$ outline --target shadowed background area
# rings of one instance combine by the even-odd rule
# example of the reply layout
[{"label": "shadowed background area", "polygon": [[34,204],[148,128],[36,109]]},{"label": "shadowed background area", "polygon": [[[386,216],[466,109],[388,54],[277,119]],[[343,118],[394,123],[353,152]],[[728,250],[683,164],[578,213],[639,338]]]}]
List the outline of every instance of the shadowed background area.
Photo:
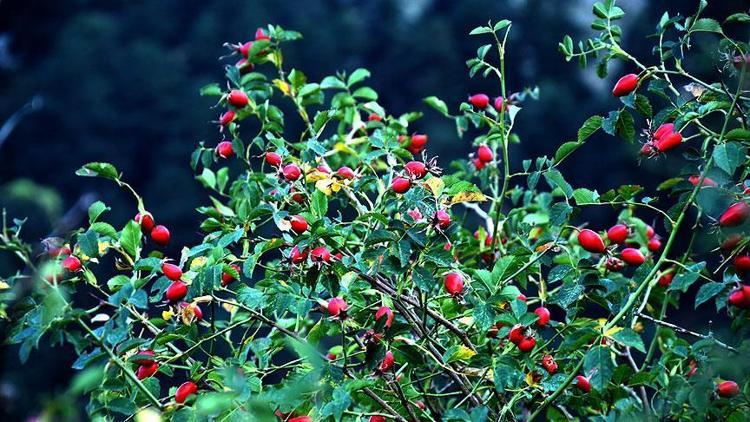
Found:
[{"label": "shadowed background area", "polygon": [[[589,28],[592,1],[495,0],[473,1],[421,0],[362,1],[349,0],[265,1],[233,1],[163,0],[159,1],[7,0],[0,3],[0,125],[7,122],[0,132],[0,204],[13,217],[29,216],[26,238],[35,241],[53,231],[77,226],[85,213],[76,207],[96,197],[112,207],[110,219],[120,224],[137,212],[130,198],[106,181],[77,178],[73,171],[88,161],[112,162],[144,197],[147,207],[173,232],[172,252],[199,239],[196,208],[207,198],[188,167],[190,153],[199,140],[214,145],[220,138],[212,123],[219,113],[210,99],[198,96],[199,87],[224,77],[218,57],[228,52],[221,43],[251,40],[256,27],[271,23],[302,32],[305,39],[285,46],[287,67],[301,68],[313,82],[337,71],[365,67],[373,72],[369,84],[380,93],[380,103],[393,115],[416,109],[426,113],[415,128],[430,135],[429,154],[439,156],[442,165],[470,153],[470,139],[457,139],[454,125],[421,102],[427,95],[439,95],[453,110],[470,93],[485,92],[494,98],[500,91],[496,80],[468,77],[465,62],[485,40],[466,35],[475,26],[505,18],[513,21],[508,62],[510,91],[539,86],[541,99],[527,102],[516,123],[522,143],[513,147],[514,165],[519,169],[521,159],[553,154],[558,144],[574,138],[579,125],[591,114],[603,114],[619,105],[609,92],[616,77],[635,70],[613,62],[608,79],[601,81],[591,69],[582,70],[574,63],[565,62],[556,47],[566,33],[577,40],[594,34]],[[14,421],[37,414],[45,403],[53,405],[56,393],[64,391],[71,374],[72,351],[43,345],[24,366],[19,364],[16,347],[0,347],[0,413]],[[633,181],[634,172],[642,183],[657,182],[680,169],[662,160],[637,165],[637,147],[600,133],[561,168],[570,182],[602,191]],[[698,1],[623,0],[617,3],[629,14],[621,22],[625,34],[624,47],[648,64],[654,62],[649,39],[662,12],[691,14]],[[711,72],[719,52],[706,50],[715,44],[698,41],[693,47],[706,60],[687,64],[697,76]],[[712,3],[704,14],[721,19],[748,6],[747,2],[738,0]],[[611,221],[615,211],[596,209],[585,219]],[[2,255],[0,274],[12,272],[19,264]]]}]

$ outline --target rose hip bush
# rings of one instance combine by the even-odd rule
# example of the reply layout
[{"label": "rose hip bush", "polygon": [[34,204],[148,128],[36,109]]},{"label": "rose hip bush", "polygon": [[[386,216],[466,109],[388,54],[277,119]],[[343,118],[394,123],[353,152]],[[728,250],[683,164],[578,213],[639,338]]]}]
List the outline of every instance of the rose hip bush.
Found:
[{"label": "rose hip bush", "polygon": [[[612,109],[585,120],[573,141],[561,143],[549,156],[517,160],[509,155],[509,144],[523,142],[512,130],[523,122],[523,105],[540,94],[506,79],[505,55],[511,23],[505,19],[471,31],[484,42],[467,64],[470,76],[487,77],[487,92],[474,94],[455,108],[432,96],[424,102],[456,123],[458,136],[473,145],[475,153],[439,169],[416,112],[394,115],[381,106],[364,69],[337,73],[316,83],[285,63],[281,47],[301,35],[274,25],[256,32],[254,41],[228,45],[233,62],[226,66],[226,83],[206,85],[200,93],[217,98],[218,140],[197,146],[190,163],[210,198],[200,209],[202,240],[171,257],[162,252],[170,242],[169,223],[153,213],[112,164],[88,163],[78,174],[108,179],[134,196],[133,219],[124,223],[107,220],[108,207],[99,201],[90,207],[88,224],[63,238],[46,238],[42,256],[20,238],[23,220],[3,221],[2,246],[27,268],[4,279],[3,314],[12,324],[8,342],[20,345],[20,359],[26,362],[39,342],[70,343],[79,356],[71,365],[80,371],[70,391],[88,396],[87,413],[98,419],[157,416],[178,420],[471,420],[746,419],[749,410],[746,326],[750,304],[748,228],[750,186],[746,185],[749,94],[745,80],[750,53],[747,43],[730,38],[726,29],[746,31],[750,16],[740,12],[722,21],[703,16],[704,2],[692,17],[663,15],[653,36],[653,56],[640,59],[621,46],[623,10],[610,0],[594,4],[593,37],[576,43],[567,35],[560,44],[561,54],[586,66],[595,60],[598,74],[606,77],[609,61],[621,61],[627,72],[612,88]],[[559,166],[596,133],[602,152],[617,138],[639,144],[625,160],[658,160],[676,171],[653,192],[634,183],[601,193],[565,180]],[[701,332],[687,330],[666,316],[677,307],[705,321],[730,321],[736,335],[719,340],[708,327]],[[695,37],[705,37],[712,47],[713,75],[709,81],[693,76],[686,61]],[[606,208],[619,215],[604,226],[586,223]]]}]

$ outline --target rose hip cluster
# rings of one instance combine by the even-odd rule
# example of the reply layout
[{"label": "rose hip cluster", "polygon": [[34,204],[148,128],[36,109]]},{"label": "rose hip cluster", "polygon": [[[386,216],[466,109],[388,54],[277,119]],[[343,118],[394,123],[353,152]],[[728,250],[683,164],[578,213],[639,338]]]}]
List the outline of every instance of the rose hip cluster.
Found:
[{"label": "rose hip cluster", "polygon": [[[647,140],[641,147],[640,154],[645,157],[650,158],[666,152],[675,148],[681,144],[683,140],[682,134],[677,130],[676,132],[674,123],[664,123],[652,131],[646,131]],[[615,97],[624,97],[636,91],[641,81],[638,75],[634,74],[627,74],[619,79],[613,88],[612,92]]]},{"label": "rose hip cluster", "polygon": [[[577,239],[580,246],[585,250],[594,254],[603,254],[608,255],[605,264],[608,271],[620,271],[627,265],[638,267],[645,262],[646,256],[642,251],[643,246],[645,246],[646,250],[653,253],[658,252],[661,248],[661,240],[650,225],[646,227],[646,233],[647,241],[645,245],[639,244],[637,240],[633,237],[630,228],[624,224],[616,224],[607,230],[605,236],[609,244],[609,248],[605,243],[604,238],[598,233],[589,229],[583,229],[578,232]],[[622,248],[616,256],[614,252],[620,247]]]}]

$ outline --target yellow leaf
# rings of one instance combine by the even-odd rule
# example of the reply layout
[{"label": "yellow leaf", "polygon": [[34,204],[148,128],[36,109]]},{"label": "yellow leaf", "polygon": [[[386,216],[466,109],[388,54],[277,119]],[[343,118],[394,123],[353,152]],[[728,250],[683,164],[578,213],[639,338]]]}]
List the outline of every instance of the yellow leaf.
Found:
[{"label": "yellow leaf", "polygon": [[339,142],[335,144],[334,149],[339,152],[344,152],[352,155],[356,155],[356,151],[355,151],[344,143],[343,142]]},{"label": "yellow leaf", "polygon": [[332,192],[331,187],[333,180],[329,179],[322,179],[324,180],[320,180],[315,183],[316,189],[317,189],[322,192],[327,196],[331,196]]},{"label": "yellow leaf", "polygon": [[306,174],[306,181],[309,183],[317,182],[318,181],[327,179],[331,178],[327,174],[320,171],[316,169],[313,169],[313,170]]},{"label": "yellow leaf", "polygon": [[643,332],[644,328],[643,324],[639,321],[637,322],[636,323],[634,328],[633,328],[635,332],[639,333]]},{"label": "yellow leaf", "polygon": [[604,333],[605,338],[606,337],[610,337],[617,333],[618,332],[623,330],[623,327],[621,327],[615,326]]},{"label": "yellow leaf", "polygon": [[289,84],[283,81],[278,79],[273,79],[273,84],[285,95],[289,95],[290,93],[290,88]]},{"label": "yellow leaf", "polygon": [[435,197],[438,197],[442,192],[445,186],[444,182],[441,178],[437,177],[432,177],[426,181],[425,184]]},{"label": "yellow leaf", "polygon": [[525,377],[525,381],[527,384],[528,385],[533,387],[538,385],[535,381],[533,372],[528,372]]},{"label": "yellow leaf", "polygon": [[100,242],[102,241],[98,242],[98,250],[100,255],[104,255],[109,247],[110,247],[110,243],[108,242]]},{"label": "yellow leaf", "polygon": [[0,290],[8,289],[10,286],[4,281],[0,280]]},{"label": "yellow leaf", "polygon": [[483,193],[477,192],[460,192],[452,197],[450,201],[452,205],[453,204],[465,202],[483,202],[487,200],[487,197]]},{"label": "yellow leaf", "polygon": [[174,314],[171,310],[167,310],[162,312],[162,319],[166,320],[164,321],[169,321],[172,317]]},{"label": "yellow leaf", "polygon": [[476,352],[467,347],[468,346],[461,345],[460,347],[459,345],[459,349],[454,355],[455,359],[460,360],[467,360],[476,355]]},{"label": "yellow leaf", "polygon": [[207,257],[196,257],[191,261],[190,266],[190,270],[195,270],[199,269],[204,266],[207,261]]}]

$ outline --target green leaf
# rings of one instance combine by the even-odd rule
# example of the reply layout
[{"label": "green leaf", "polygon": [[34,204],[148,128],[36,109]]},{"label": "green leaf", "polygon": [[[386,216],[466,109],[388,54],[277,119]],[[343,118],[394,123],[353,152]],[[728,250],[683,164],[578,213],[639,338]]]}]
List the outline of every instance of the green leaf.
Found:
[{"label": "green leaf", "polygon": [[750,23],[750,16],[746,13],[735,13],[726,18],[724,22],[727,23]]},{"label": "green leaf", "polygon": [[590,381],[591,385],[595,390],[600,391],[605,390],[614,372],[614,365],[611,358],[609,349],[604,346],[593,346],[586,354],[584,358],[584,372],[590,374]]},{"label": "green leaf", "polygon": [[615,341],[624,345],[628,347],[631,347],[644,353],[646,352],[644,344],[639,334],[638,334],[633,330],[629,328],[624,328],[611,336]]},{"label": "green leaf", "polygon": [[99,256],[98,241],[98,236],[96,232],[90,230],[78,235],[77,239],[78,245],[81,249],[84,254],[92,258],[95,258]]},{"label": "green leaf", "polygon": [[604,118],[601,116],[591,116],[586,120],[578,131],[578,142],[582,142],[584,141],[602,127],[602,123],[604,122]]},{"label": "green leaf", "polygon": [[669,290],[674,291],[679,291],[686,292],[689,287],[699,278],[699,274],[705,267],[705,261],[688,267],[687,271],[682,272],[675,277],[670,284]]},{"label": "green leaf", "polygon": [[447,106],[444,101],[440,100],[439,98],[434,96],[430,96],[423,99],[424,102],[438,111],[446,117],[450,117]]},{"label": "green leaf", "polygon": [[561,173],[558,170],[554,169],[544,173],[545,179],[549,185],[553,188],[559,188],[566,197],[569,198],[573,195],[573,188],[565,180]]},{"label": "green leaf", "polygon": [[635,126],[634,119],[631,114],[627,111],[622,111],[619,115],[616,125],[616,130],[619,135],[624,139],[630,142],[634,141],[635,137]]},{"label": "green leaf", "polygon": [[729,140],[750,141],[750,130],[740,128],[736,128],[731,130],[725,134],[725,139]]},{"label": "green leaf", "polygon": [[321,218],[325,216],[328,210],[328,199],[326,195],[321,191],[316,189],[313,193],[311,197],[311,211],[316,217]]},{"label": "green leaf", "polygon": [[745,156],[746,152],[745,148],[733,142],[719,144],[714,148],[713,157],[718,167],[720,168],[730,175],[734,174],[737,168],[745,162]]},{"label": "green leaf", "polygon": [[334,76],[327,76],[321,81],[320,86],[321,89],[346,89],[346,84],[338,78]]},{"label": "green leaf", "polygon": [[724,284],[716,282],[710,282],[701,286],[699,290],[696,295],[695,308],[714,297],[721,292],[724,288]]},{"label": "green leaf", "polygon": [[204,86],[200,88],[200,92],[199,90],[201,96],[222,96],[223,92],[221,88],[218,83],[212,83]]},{"label": "green leaf", "polygon": [[474,320],[481,331],[485,331],[489,329],[494,322],[495,316],[495,311],[492,305],[485,303],[480,303],[475,305],[473,311]]},{"label": "green leaf", "polygon": [[379,98],[377,94],[371,87],[362,87],[354,91],[352,95],[355,97],[363,99],[370,101],[375,101]]},{"label": "green leaf", "polygon": [[480,26],[482,27],[477,27],[472,30],[469,34],[470,35],[476,35],[481,34],[492,33],[493,29],[488,27]]},{"label": "green leaf", "polygon": [[102,201],[97,201],[90,205],[88,212],[89,218],[89,224],[94,224],[100,215],[105,212],[111,209],[104,204]]},{"label": "green leaf", "polygon": [[140,226],[137,222],[130,220],[123,229],[120,236],[120,243],[123,249],[130,255],[134,257],[136,256],[140,248],[141,238],[142,235]]},{"label": "green leaf", "polygon": [[265,296],[260,290],[244,285],[237,290],[237,298],[239,302],[246,306],[250,308],[255,309],[262,307],[266,304]]},{"label": "green leaf", "polygon": [[701,18],[696,21],[690,28],[690,32],[704,32],[723,33],[722,29],[720,25],[716,20],[708,18]]},{"label": "green leaf", "polygon": [[506,19],[503,19],[495,24],[493,28],[493,31],[496,32],[502,29],[503,29],[511,24],[511,21]]},{"label": "green leaf", "polygon": [[117,170],[113,165],[109,163],[95,162],[91,162],[86,164],[80,168],[76,171],[76,175],[86,177],[101,177],[106,179],[115,180],[119,180],[119,174]]},{"label": "green leaf", "polygon": [[369,70],[363,68],[359,68],[354,71],[351,74],[348,78],[347,82],[347,86],[350,87],[370,77],[371,75]]},{"label": "green leaf", "polygon": [[553,205],[550,209],[550,213],[549,218],[550,223],[556,226],[562,225],[566,223],[572,212],[573,208],[566,202],[558,202]]},{"label": "green leaf", "polygon": [[584,188],[578,188],[573,193],[573,197],[578,205],[595,203],[599,203],[599,195],[596,191],[592,191],[588,189]]},{"label": "green leaf", "polygon": [[566,142],[560,145],[557,150],[555,154],[555,162],[558,163],[562,161],[580,147],[584,143],[573,141],[569,141],[571,142]]},{"label": "green leaf", "polygon": [[344,386],[338,386],[333,392],[331,401],[325,404],[321,409],[321,416],[324,417],[333,416],[337,422],[341,420],[344,413],[352,403],[351,396]]},{"label": "green leaf", "polygon": [[582,295],[584,291],[584,287],[574,282],[565,283],[555,295],[550,299],[550,303],[558,304],[561,308],[566,308],[578,300],[578,298]]}]

